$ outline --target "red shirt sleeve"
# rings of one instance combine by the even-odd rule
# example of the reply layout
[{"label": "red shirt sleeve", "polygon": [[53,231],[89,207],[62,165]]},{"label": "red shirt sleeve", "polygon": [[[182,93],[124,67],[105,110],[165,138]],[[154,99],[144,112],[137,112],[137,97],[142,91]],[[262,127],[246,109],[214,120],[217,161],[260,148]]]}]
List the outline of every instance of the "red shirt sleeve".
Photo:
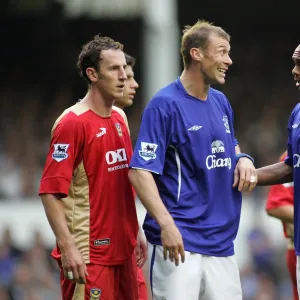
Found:
[{"label": "red shirt sleeve", "polygon": [[40,184],[39,195],[47,193],[50,194],[60,194],[63,198],[68,196],[71,181],[74,170],[82,160],[82,151],[81,151],[83,144],[83,124],[78,121],[78,116],[70,112],[60,120],[58,124],[55,128],[52,135],[50,147],[46,160]]},{"label": "red shirt sleeve", "polygon": [[277,208],[283,206],[293,205],[293,196],[290,190],[293,187],[287,187],[281,184],[279,185],[275,185],[271,186],[271,187],[268,194],[266,206],[266,210],[272,209],[273,208]]}]

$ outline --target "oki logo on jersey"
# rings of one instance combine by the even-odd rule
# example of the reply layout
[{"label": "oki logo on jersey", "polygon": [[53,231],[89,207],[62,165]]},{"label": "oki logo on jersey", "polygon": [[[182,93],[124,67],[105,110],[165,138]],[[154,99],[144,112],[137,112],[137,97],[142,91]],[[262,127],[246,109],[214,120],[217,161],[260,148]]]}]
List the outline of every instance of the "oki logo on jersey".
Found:
[{"label": "oki logo on jersey", "polygon": [[216,154],[220,153],[224,153],[225,151],[224,143],[218,139],[211,144],[211,150],[213,155],[211,155],[207,156],[206,161],[206,166],[209,170],[212,169],[217,168],[228,167],[230,170],[231,168],[231,158],[217,158],[217,156]]},{"label": "oki logo on jersey", "polygon": [[157,144],[142,142],[141,143],[141,150],[139,150],[139,156],[143,158],[145,161],[149,161],[151,159],[155,159],[156,157],[156,156],[155,152],[158,146]]},{"label": "oki logo on jersey", "polygon": [[67,158],[68,156],[67,152],[69,145],[70,144],[54,144],[54,152],[52,154],[52,158],[58,162],[59,162]]},{"label": "oki logo on jersey", "polygon": [[105,158],[106,156],[106,160],[107,164],[111,165],[116,163],[119,162],[127,161],[127,159],[126,152],[124,148],[123,148],[107,152]]},{"label": "oki logo on jersey", "polygon": [[223,120],[226,131],[226,133],[232,133],[230,131],[229,120],[228,122],[228,117],[225,115],[222,120]]}]

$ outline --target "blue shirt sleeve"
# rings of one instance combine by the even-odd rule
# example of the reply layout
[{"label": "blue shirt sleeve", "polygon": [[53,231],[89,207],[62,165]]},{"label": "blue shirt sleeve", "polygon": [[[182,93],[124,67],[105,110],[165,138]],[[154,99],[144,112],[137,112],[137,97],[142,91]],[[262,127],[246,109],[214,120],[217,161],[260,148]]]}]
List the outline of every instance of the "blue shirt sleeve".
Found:
[{"label": "blue shirt sleeve", "polygon": [[232,128],[231,129],[233,132],[233,138],[234,146],[240,145],[239,144],[239,143],[237,139],[234,134],[234,114],[230,103],[226,96],[224,95],[226,102],[229,115],[229,117],[230,123]]},{"label": "blue shirt sleeve", "polygon": [[143,169],[161,175],[164,167],[166,150],[168,145],[171,133],[170,126],[170,118],[168,113],[163,108],[156,106],[153,106],[146,108],[143,114],[139,133],[132,158],[130,164],[130,168]]},{"label": "blue shirt sleeve", "polygon": [[293,111],[289,119],[288,126],[288,134],[287,151],[287,156],[284,161],[285,161],[286,164],[292,167],[293,167],[293,161],[292,144],[292,127],[294,119],[294,115]]}]

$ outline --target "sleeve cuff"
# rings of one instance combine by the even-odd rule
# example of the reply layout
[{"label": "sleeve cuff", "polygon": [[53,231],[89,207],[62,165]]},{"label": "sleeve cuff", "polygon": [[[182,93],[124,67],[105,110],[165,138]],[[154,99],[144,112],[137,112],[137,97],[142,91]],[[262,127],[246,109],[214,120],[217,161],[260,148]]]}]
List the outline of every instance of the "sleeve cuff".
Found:
[{"label": "sleeve cuff", "polygon": [[49,178],[44,178],[41,182],[39,192],[39,196],[42,194],[61,194],[63,198],[68,196],[70,185],[70,181],[64,178],[60,177],[47,177]]}]

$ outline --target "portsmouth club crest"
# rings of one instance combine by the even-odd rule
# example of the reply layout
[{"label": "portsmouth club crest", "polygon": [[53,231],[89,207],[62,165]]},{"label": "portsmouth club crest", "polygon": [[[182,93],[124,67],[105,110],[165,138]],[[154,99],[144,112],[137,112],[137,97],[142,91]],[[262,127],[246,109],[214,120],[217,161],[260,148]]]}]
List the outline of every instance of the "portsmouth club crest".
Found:
[{"label": "portsmouth club crest", "polygon": [[65,159],[68,158],[67,149],[68,151],[69,144],[54,144],[54,152],[52,154],[52,158],[58,162],[60,162]]},{"label": "portsmouth club crest", "polygon": [[231,133],[230,130],[228,119],[229,118],[225,115],[224,117],[223,115],[223,120],[226,131],[226,133]]},{"label": "portsmouth club crest", "polygon": [[101,296],[101,289],[95,288],[91,288],[90,291],[90,300],[99,300]]},{"label": "portsmouth club crest", "polygon": [[121,125],[118,123],[114,124],[116,125],[116,128],[119,136],[122,136],[122,132]]}]

